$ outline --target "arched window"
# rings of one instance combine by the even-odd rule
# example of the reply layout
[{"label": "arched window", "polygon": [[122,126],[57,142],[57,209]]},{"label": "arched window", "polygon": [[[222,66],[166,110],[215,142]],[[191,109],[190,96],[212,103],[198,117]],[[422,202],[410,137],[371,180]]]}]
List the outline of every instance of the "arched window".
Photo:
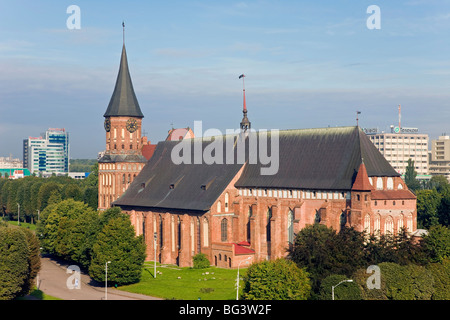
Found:
[{"label": "arched window", "polygon": [[288,215],[287,223],[288,235],[288,242],[289,244],[293,244],[294,240],[294,214],[292,210],[289,210]]},{"label": "arched window", "polygon": [[320,210],[316,210],[315,216],[314,223],[320,223],[321,219],[321,217],[319,211]]},{"label": "arched window", "polygon": [[394,187],[394,182],[392,177],[389,177],[387,180],[387,188],[388,190],[392,190]]},{"label": "arched window", "polygon": [[413,222],[412,215],[413,214],[409,213],[407,219],[407,230],[408,232],[412,232],[413,230]]},{"label": "arched window", "polygon": [[222,242],[226,242],[227,240],[227,220],[225,217],[223,220],[222,218],[221,225],[221,240]]},{"label": "arched window", "polygon": [[227,193],[225,193],[225,212],[228,212],[229,206],[229,194]]},{"label": "arched window", "polygon": [[377,180],[376,187],[377,189],[382,190],[383,188],[383,181],[381,177],[378,177]]},{"label": "arched window", "polygon": [[385,234],[388,235],[393,235],[394,227],[393,218],[390,216],[388,216],[385,221]]},{"label": "arched window", "polygon": [[217,204],[217,213],[220,213],[221,211],[221,201],[219,200]]},{"label": "arched window", "polygon": [[271,241],[271,223],[272,213],[272,209],[273,208],[269,207],[267,212],[267,216],[266,233],[266,241]]},{"label": "arched window", "polygon": [[340,227],[341,229],[345,228],[346,222],[347,222],[347,218],[345,212],[342,212],[340,216]]},{"label": "arched window", "polygon": [[368,214],[366,214],[364,220],[364,231],[368,234],[370,234],[370,215]]},{"label": "arched window", "polygon": [[203,224],[203,245],[204,247],[208,247],[209,245],[209,224],[207,219],[205,218],[204,217]]},{"label": "arched window", "polygon": [[403,218],[404,220],[403,214],[401,214],[398,220],[397,225],[397,231],[399,234],[402,230],[404,225]]},{"label": "arched window", "polygon": [[247,229],[247,241],[250,242],[251,240],[251,226],[250,219],[252,216],[252,206],[249,206],[248,213],[246,229]]},{"label": "arched window", "polygon": [[378,215],[377,214],[374,220],[374,232],[376,235],[378,235],[376,234],[380,232],[380,216]]}]

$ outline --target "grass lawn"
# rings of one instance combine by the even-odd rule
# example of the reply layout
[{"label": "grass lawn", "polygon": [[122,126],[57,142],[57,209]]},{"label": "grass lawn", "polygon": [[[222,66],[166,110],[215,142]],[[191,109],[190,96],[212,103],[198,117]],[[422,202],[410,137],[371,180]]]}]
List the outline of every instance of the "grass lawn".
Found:
[{"label": "grass lawn", "polygon": [[[176,266],[162,266],[157,263],[157,271],[156,280],[153,276],[154,268],[153,262],[145,262],[140,282],[135,284],[119,287],[118,289],[131,292],[169,299],[196,300],[199,298],[203,300],[232,300],[236,299],[236,285],[237,269],[224,269],[213,267],[202,269],[184,268],[180,268]],[[240,272],[241,279],[247,270],[241,267]],[[240,286],[242,291],[243,282],[240,280]]]},{"label": "grass lawn", "polygon": [[[23,227],[31,229],[29,230],[34,230],[36,229],[36,225],[34,224],[27,223],[23,222],[20,222],[20,226]],[[16,221],[8,221],[9,224],[17,226],[18,224],[18,222]]]}]

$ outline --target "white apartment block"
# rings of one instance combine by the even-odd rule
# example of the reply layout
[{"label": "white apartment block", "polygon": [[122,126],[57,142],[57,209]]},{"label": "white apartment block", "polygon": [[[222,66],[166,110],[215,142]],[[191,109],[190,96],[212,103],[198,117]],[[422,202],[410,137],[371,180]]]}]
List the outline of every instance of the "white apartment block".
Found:
[{"label": "white apartment block", "polygon": [[450,136],[444,134],[444,135],[440,136],[437,140],[432,140],[431,145],[431,151],[429,161],[430,161],[429,168],[429,173],[432,175],[441,175],[446,176],[450,182]]},{"label": "white apartment block", "polygon": [[419,134],[417,128],[402,128],[391,126],[391,133],[381,132],[380,134],[377,129],[364,129],[367,135],[373,143],[395,170],[401,174],[405,174],[408,163],[408,159],[412,159],[414,161],[415,169],[418,175],[428,175],[428,169],[429,165],[428,156],[428,134]]}]

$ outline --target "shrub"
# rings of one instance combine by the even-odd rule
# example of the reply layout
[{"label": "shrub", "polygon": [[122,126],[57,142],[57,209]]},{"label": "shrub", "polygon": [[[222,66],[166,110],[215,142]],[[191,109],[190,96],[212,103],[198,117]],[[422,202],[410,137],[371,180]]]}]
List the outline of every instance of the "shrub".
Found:
[{"label": "shrub", "polygon": [[207,268],[210,266],[210,262],[206,255],[202,253],[199,253],[193,257],[193,268],[196,269],[200,269]]},{"label": "shrub", "polygon": [[253,264],[248,269],[243,281],[245,282],[242,298],[248,300],[305,300],[309,297],[311,288],[310,280],[306,271],[297,267],[293,261],[281,258],[276,260],[265,261]]}]

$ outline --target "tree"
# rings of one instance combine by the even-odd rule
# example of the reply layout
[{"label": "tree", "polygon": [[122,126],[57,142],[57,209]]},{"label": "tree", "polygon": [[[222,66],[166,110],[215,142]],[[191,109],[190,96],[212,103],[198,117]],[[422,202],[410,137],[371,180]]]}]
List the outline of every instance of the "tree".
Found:
[{"label": "tree", "polygon": [[108,283],[111,285],[123,285],[138,282],[141,276],[142,269],[145,258],[145,244],[142,236],[136,237],[134,229],[127,215],[120,215],[122,216],[112,218],[107,222],[99,233],[96,241],[93,247],[91,263],[89,267],[89,275],[97,281],[105,282],[105,265],[109,260],[111,262],[108,267]]},{"label": "tree", "polygon": [[98,230],[98,217],[97,213],[82,202],[71,199],[48,205],[41,215],[41,220],[38,224],[37,231],[41,238],[43,248],[45,252],[57,255],[62,258],[78,262],[84,266],[88,265],[90,260],[92,247]]},{"label": "tree", "polygon": [[418,228],[429,229],[431,226],[439,224],[438,209],[441,203],[441,196],[436,189],[431,190],[419,190],[417,193],[417,218]]},{"label": "tree", "polygon": [[305,270],[298,268],[294,262],[283,258],[261,262],[252,264],[247,270],[244,280],[243,299],[250,300],[306,300],[310,294],[311,287],[307,272]]},{"label": "tree", "polygon": [[410,190],[414,191],[420,189],[420,184],[416,179],[417,173],[415,170],[414,162],[410,157],[408,160],[408,164],[406,168],[405,177],[405,182]]},{"label": "tree", "polygon": [[332,229],[320,224],[314,224],[303,228],[297,235],[293,246],[289,251],[289,258],[295,262],[300,268],[304,267],[311,277],[313,290],[317,293],[320,287],[320,282],[326,277],[332,274],[341,274],[349,276],[365,263],[364,248],[364,238],[362,233],[358,232],[352,228],[343,228],[339,234]]},{"label": "tree", "polygon": [[449,228],[441,225],[432,226],[429,230],[428,235],[425,236],[422,242],[424,249],[430,262],[441,262],[445,259],[450,257],[450,232]]},{"label": "tree", "polygon": [[27,278],[22,287],[21,295],[25,295],[29,293],[33,287],[35,278],[39,272],[41,267],[40,254],[40,243],[37,237],[34,232],[30,231],[29,229],[21,228],[21,230],[24,234],[28,247],[28,274]]},{"label": "tree", "polygon": [[27,278],[29,270],[28,256],[29,250],[25,235],[19,228],[0,227],[0,300],[10,300],[19,296],[23,289],[23,287],[27,282]]}]

